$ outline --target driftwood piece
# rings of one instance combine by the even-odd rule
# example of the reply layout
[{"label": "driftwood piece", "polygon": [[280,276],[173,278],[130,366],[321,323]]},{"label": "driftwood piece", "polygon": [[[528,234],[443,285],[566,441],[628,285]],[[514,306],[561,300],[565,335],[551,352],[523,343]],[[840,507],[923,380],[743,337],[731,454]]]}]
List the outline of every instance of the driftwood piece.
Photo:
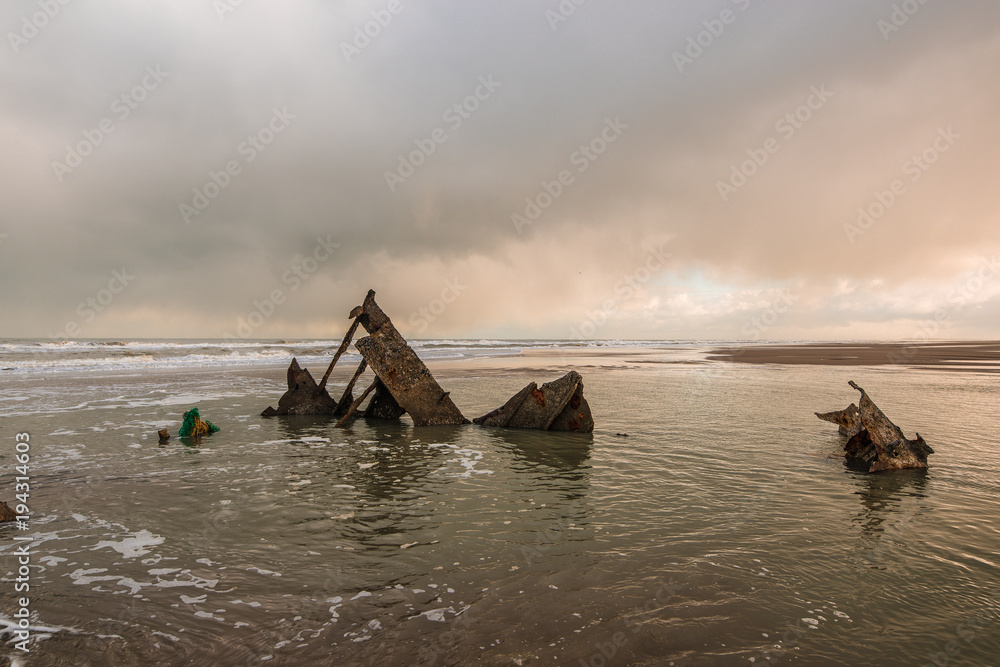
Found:
[{"label": "driftwood piece", "polygon": [[[395,400],[411,417],[415,425],[463,424],[468,422],[445,391],[441,388],[427,368],[386,317],[380,327],[367,337],[358,340],[355,345]],[[376,319],[369,316],[368,320],[362,319],[362,326],[368,327]],[[375,302],[371,291],[365,305]]]},{"label": "driftwood piece", "polygon": [[13,509],[8,506],[6,502],[0,501],[0,523],[4,522],[13,521],[17,519],[17,515]]},{"label": "driftwood piece", "polygon": [[269,407],[260,414],[266,417],[281,415],[301,415],[334,414],[337,404],[325,389],[319,390],[318,386],[308,370],[300,367],[297,360],[293,358],[287,371],[287,379],[288,389],[279,400],[278,408]]},{"label": "driftwood piece", "polygon": [[521,390],[498,409],[473,420],[477,425],[561,431],[593,432],[594,424],[590,409],[583,395],[582,377],[575,371],[571,371],[562,377],[539,387],[533,382]]},{"label": "driftwood piece", "polygon": [[[853,463],[867,468],[868,472],[875,472],[892,469],[927,468],[927,456],[934,451],[917,432],[915,441],[907,439],[899,428],[885,416],[870,398],[866,392],[853,381],[849,381],[850,386],[862,393],[857,409],[859,424],[856,432],[851,435],[845,446],[845,456],[849,463]],[[829,416],[839,416],[848,421],[853,404],[848,409],[836,413],[816,414],[822,419],[840,424],[841,429],[850,429],[850,422],[844,424]]]}]

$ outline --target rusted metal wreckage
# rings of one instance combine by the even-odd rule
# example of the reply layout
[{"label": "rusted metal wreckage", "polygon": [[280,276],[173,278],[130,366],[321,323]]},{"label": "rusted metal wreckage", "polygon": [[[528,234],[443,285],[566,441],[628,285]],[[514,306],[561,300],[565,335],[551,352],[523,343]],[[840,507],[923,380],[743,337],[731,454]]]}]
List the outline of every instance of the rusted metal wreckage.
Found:
[{"label": "rusted metal wreckage", "polygon": [[[397,419],[407,412],[416,426],[469,423],[450,398],[375,301],[375,292],[370,290],[361,306],[355,307],[349,315],[353,321],[319,384],[294,358],[287,371],[288,389],[279,400],[277,408],[268,407],[261,416],[328,414],[341,417],[336,426],[343,426],[355,416],[364,400],[375,392],[362,416],[386,419]],[[500,408],[473,421],[481,425],[561,431],[592,432],[594,425],[589,406],[583,396],[582,377],[572,370],[561,378],[540,387],[532,382]],[[363,358],[339,400],[333,400],[326,388],[332,371],[353,340],[359,324],[369,335],[357,340],[355,346]],[[372,383],[357,399],[352,395],[356,382],[369,366],[376,376]]]},{"label": "rusted metal wreckage", "polygon": [[472,421],[478,425],[516,428],[530,428],[555,431],[593,432],[594,424],[590,409],[583,395],[582,377],[574,370],[560,378],[539,387],[533,382],[516,394],[501,407]]},{"label": "rusted metal wreckage", "polygon": [[868,473],[892,469],[927,468],[927,456],[934,451],[917,432],[915,441],[907,439],[899,428],[885,416],[864,390],[853,381],[849,381],[850,386],[862,393],[859,405],[852,404],[843,410],[827,413],[815,413],[820,419],[838,424],[840,434],[848,437],[845,447],[845,457],[848,463],[867,468]]}]

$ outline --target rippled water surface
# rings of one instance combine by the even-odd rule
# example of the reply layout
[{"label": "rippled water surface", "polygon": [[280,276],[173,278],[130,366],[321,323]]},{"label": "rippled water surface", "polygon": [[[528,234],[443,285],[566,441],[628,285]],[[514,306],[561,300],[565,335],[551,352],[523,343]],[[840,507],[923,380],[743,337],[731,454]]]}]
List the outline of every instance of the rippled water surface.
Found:
[{"label": "rippled water surface", "polygon": [[[14,433],[31,433],[32,645],[25,664],[54,665],[307,665],[737,665],[778,663],[876,665],[995,664],[1000,653],[1000,456],[997,452],[1000,412],[995,376],[907,370],[652,363],[626,356],[604,368],[581,368],[598,427],[593,436],[485,429],[474,426],[414,428],[408,422],[359,421],[341,431],[322,418],[263,419],[257,415],[284,390],[282,369],[5,378],[0,390],[0,466],[12,480]],[[858,397],[846,380],[855,379],[910,437],[917,429],[935,449],[929,471],[864,475],[843,468],[836,429],[812,413],[843,408]],[[554,379],[560,372],[460,373],[436,366],[434,371],[468,417],[490,411],[529,381]],[[223,429],[197,446],[157,443],[157,428],[177,429],[182,411],[194,405]],[[16,526],[0,527],[2,623],[13,625]],[[7,643],[5,655],[23,658]]]}]

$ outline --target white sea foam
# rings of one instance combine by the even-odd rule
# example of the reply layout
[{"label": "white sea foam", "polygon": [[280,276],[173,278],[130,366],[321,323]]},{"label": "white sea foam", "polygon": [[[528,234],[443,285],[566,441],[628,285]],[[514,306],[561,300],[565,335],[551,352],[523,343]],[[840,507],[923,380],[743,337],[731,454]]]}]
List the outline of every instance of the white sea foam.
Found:
[{"label": "white sea foam", "polygon": [[217,616],[209,612],[201,611],[194,612],[194,616],[201,618],[205,618],[215,620],[220,622],[224,622],[225,618],[221,616]]},{"label": "white sea foam", "polygon": [[449,611],[454,612],[453,608],[447,607],[445,608],[441,608],[425,611],[418,615],[426,618],[431,621],[438,622],[445,622],[446,620],[445,613]]},{"label": "white sea foam", "polygon": [[[52,340],[0,340],[0,373],[35,373],[70,371],[208,368],[251,366],[278,366],[286,364],[295,356],[303,365],[322,366],[326,364],[340,342],[331,340],[294,341],[204,340],[50,341]],[[583,340],[410,340],[411,345],[421,358],[429,360],[516,356],[530,349],[631,347],[652,345],[660,347],[691,344],[656,341]],[[348,365],[357,363],[361,357],[351,350],[341,360]]]},{"label": "white sea foam", "polygon": [[247,570],[261,574],[276,577],[280,577],[283,575],[277,572],[252,566],[247,568]]},{"label": "white sea foam", "polygon": [[26,627],[20,625],[19,621],[0,615],[0,634],[12,634],[17,630],[28,631],[34,634],[54,634],[62,632],[75,635],[84,633],[80,630],[68,627],[46,625],[35,623],[31,623]]},{"label": "white sea foam", "polygon": [[101,541],[94,548],[95,550],[107,547],[119,552],[126,558],[132,558],[150,553],[148,547],[158,545],[164,543],[164,538],[153,534],[147,530],[141,530],[130,537],[126,538],[120,542],[108,541]]}]

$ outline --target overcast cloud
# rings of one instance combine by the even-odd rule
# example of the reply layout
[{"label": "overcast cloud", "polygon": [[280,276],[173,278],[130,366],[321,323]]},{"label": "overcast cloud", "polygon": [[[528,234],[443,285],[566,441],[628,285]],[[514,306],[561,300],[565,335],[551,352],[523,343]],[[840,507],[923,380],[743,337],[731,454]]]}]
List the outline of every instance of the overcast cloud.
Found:
[{"label": "overcast cloud", "polygon": [[992,1],[642,2],[504,0],[491,2],[188,0],[6,0],[0,9],[4,38],[0,58],[0,336],[339,338],[349,312],[371,287],[404,334],[417,337],[544,337],[748,339],[997,338],[1000,309],[998,162],[1000,139],[1000,5]]}]

